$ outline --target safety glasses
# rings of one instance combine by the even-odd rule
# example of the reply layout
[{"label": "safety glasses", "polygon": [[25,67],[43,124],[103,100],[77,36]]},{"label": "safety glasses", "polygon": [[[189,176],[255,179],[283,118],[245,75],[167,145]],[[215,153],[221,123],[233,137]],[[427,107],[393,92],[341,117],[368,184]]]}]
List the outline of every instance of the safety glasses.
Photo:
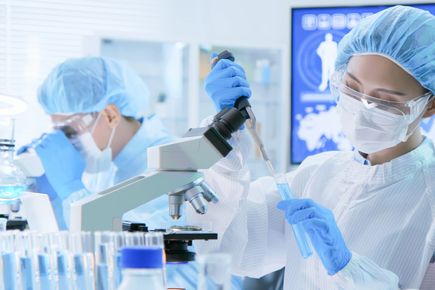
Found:
[{"label": "safety glasses", "polygon": [[331,92],[338,102],[341,97],[349,97],[361,102],[366,109],[376,109],[397,115],[409,116],[411,118],[422,113],[426,106],[433,96],[431,92],[429,92],[421,96],[415,98],[409,101],[403,102],[385,100],[364,94],[354,90],[346,85],[343,79],[345,75],[345,71],[337,71],[331,76],[330,82]]},{"label": "safety glasses", "polygon": [[94,112],[89,114],[75,114],[68,118],[59,122],[54,123],[53,126],[54,129],[63,131],[67,138],[72,139],[84,133],[85,131],[90,129],[94,123],[96,118]]}]

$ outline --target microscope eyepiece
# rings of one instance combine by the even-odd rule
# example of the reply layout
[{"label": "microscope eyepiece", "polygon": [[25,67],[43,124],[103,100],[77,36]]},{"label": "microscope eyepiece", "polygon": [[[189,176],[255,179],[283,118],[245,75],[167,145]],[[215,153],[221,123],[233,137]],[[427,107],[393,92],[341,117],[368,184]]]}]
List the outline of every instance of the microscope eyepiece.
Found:
[{"label": "microscope eyepiece", "polygon": [[214,128],[227,140],[231,139],[231,134],[239,130],[246,120],[242,113],[238,110],[234,108],[226,108],[225,111],[220,114],[216,115],[211,126]]}]

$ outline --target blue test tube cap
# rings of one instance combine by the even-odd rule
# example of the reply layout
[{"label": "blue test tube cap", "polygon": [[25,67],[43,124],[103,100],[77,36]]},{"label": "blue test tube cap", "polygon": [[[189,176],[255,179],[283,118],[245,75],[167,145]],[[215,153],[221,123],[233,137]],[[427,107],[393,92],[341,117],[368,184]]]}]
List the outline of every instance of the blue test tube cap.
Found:
[{"label": "blue test tube cap", "polygon": [[126,247],[121,250],[121,262],[122,268],[147,269],[152,269],[163,268],[163,252],[162,248],[142,247]]}]

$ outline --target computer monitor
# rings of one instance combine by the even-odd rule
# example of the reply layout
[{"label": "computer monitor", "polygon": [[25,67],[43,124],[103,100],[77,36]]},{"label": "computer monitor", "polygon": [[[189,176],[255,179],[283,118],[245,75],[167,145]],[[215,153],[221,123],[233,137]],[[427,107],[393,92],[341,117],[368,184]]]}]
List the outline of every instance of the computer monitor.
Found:
[{"label": "computer monitor", "polygon": [[[337,46],[342,37],[354,27],[361,19],[386,8],[391,7],[386,5],[379,5],[375,6],[321,7],[291,8],[291,133],[290,160],[291,164],[299,164],[307,157],[324,151],[339,150],[352,150],[352,146],[346,138],[340,131],[340,126],[335,107],[336,103],[329,91],[329,77],[334,68]],[[435,118],[423,120],[422,129],[423,133],[435,141]],[[412,6],[427,10],[435,15],[435,3],[431,4],[413,4]]]}]

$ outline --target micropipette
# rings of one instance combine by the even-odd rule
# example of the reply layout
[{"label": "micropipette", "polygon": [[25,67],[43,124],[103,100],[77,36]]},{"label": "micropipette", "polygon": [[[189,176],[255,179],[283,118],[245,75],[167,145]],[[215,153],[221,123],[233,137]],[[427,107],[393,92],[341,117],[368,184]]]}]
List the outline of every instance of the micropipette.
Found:
[{"label": "micropipette", "polygon": [[[256,118],[246,97],[240,97],[235,103],[235,107],[247,115],[245,124],[248,131],[253,139],[256,146],[260,152],[262,157],[265,162],[270,174],[274,179],[282,200],[288,200],[294,198],[291,192],[287,181],[284,175],[279,175],[276,173],[271,161],[266,151],[263,143],[256,130]],[[313,254],[305,232],[300,224],[294,224],[292,227],[295,238],[302,256],[306,259]],[[225,50],[212,60],[212,67],[221,59],[227,59],[233,61],[235,60],[234,56],[229,51]]]},{"label": "micropipette", "polygon": [[[271,175],[273,177],[282,200],[289,200],[295,197],[291,194],[291,191],[287,181],[285,175],[281,175],[277,174],[274,168],[270,159],[267,154],[263,143],[260,137],[258,136],[256,128],[256,120],[255,116],[252,111],[251,107],[247,107],[246,109],[250,118],[246,122],[246,126],[250,134],[253,139],[256,146],[259,150],[263,159],[264,160]],[[308,242],[305,231],[299,223],[292,225],[293,232],[301,254],[305,259],[312,255],[312,251]]]}]

